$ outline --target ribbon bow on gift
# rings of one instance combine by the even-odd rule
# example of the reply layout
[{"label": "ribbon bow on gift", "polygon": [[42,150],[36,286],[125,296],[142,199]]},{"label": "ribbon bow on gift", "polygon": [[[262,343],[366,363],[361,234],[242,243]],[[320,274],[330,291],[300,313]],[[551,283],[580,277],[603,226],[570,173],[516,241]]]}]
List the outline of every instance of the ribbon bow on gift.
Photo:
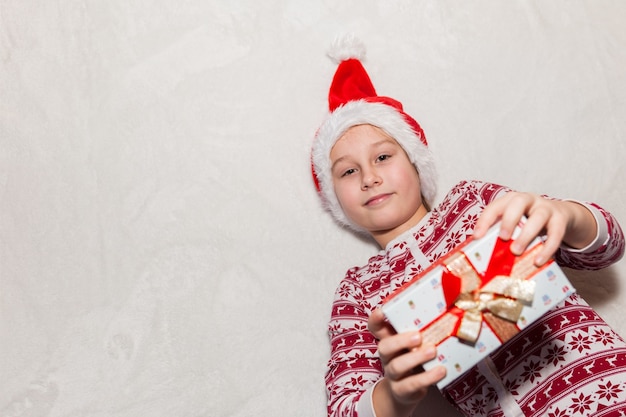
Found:
[{"label": "ribbon bow on gift", "polygon": [[503,342],[507,340],[519,331],[516,325],[524,305],[533,301],[535,290],[535,281],[526,279],[533,275],[538,269],[534,264],[534,255],[540,248],[540,244],[520,256],[515,256],[510,250],[510,241],[497,240],[488,267],[482,275],[477,272],[463,252],[455,253],[443,261],[446,267],[442,277],[442,286],[449,311],[426,330],[428,340],[437,343],[456,331],[456,336],[460,339],[473,343],[478,339],[484,319]]}]

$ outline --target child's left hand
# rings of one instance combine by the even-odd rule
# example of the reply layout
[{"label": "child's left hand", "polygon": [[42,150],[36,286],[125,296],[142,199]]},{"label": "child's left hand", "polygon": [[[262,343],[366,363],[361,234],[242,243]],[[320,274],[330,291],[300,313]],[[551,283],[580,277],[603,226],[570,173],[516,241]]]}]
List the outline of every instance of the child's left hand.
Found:
[{"label": "child's left hand", "polygon": [[511,246],[512,252],[517,255],[521,254],[535,237],[545,234],[544,246],[535,259],[535,264],[540,267],[551,258],[563,242],[567,245],[574,248],[583,248],[593,241],[597,232],[597,225],[593,214],[582,205],[571,201],[552,200],[530,193],[511,192],[493,201],[485,208],[474,229],[474,237],[478,239],[483,236],[492,225],[501,219],[500,232],[500,238],[506,240],[510,239],[515,228],[524,215],[528,218],[519,235]]}]

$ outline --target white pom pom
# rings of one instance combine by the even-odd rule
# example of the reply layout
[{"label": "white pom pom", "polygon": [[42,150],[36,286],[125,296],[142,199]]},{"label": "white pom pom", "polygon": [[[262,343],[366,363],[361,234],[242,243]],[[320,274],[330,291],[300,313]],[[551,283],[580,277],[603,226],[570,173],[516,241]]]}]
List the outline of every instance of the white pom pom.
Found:
[{"label": "white pom pom", "polygon": [[348,59],[352,58],[360,60],[364,59],[366,54],[366,50],[365,46],[361,40],[357,38],[352,34],[345,34],[347,35],[338,36],[331,45],[327,54],[337,64]]}]

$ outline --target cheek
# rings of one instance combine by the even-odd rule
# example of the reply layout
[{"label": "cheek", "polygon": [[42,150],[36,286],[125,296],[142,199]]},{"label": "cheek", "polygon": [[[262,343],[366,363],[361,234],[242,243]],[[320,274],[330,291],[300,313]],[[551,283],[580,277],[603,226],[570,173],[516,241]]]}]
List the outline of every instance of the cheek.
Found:
[{"label": "cheek", "polygon": [[357,195],[355,191],[351,185],[346,181],[344,181],[335,184],[334,187],[335,194],[340,204],[344,210],[348,210],[354,205],[357,200]]},{"label": "cheek", "polygon": [[420,194],[420,188],[421,190],[419,176],[416,170],[412,169],[413,170],[405,170],[400,174],[396,178],[397,183],[400,184],[406,190]]},{"label": "cheek", "polygon": [[415,183],[415,179],[417,176],[412,174],[412,172],[406,169],[402,170],[397,170],[393,171],[390,177],[393,183],[403,187],[407,187]]},{"label": "cheek", "polygon": [[403,171],[405,179],[405,180],[410,183],[414,186],[417,184],[419,185],[419,175],[417,171],[414,166],[411,164]]}]

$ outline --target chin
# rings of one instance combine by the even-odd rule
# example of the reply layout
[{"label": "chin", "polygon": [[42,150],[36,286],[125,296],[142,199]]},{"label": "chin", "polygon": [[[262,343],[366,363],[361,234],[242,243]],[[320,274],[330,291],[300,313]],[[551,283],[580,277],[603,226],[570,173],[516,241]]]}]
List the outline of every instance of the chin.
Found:
[{"label": "chin", "polygon": [[375,227],[369,229],[371,232],[379,234],[383,234],[388,233],[401,227],[401,225],[394,225],[386,224],[382,225],[380,224]]}]

